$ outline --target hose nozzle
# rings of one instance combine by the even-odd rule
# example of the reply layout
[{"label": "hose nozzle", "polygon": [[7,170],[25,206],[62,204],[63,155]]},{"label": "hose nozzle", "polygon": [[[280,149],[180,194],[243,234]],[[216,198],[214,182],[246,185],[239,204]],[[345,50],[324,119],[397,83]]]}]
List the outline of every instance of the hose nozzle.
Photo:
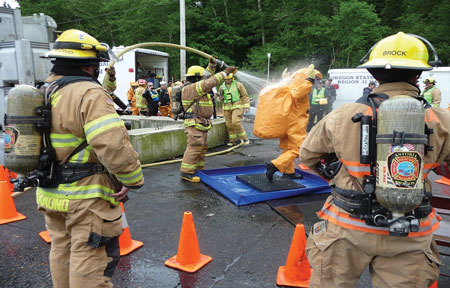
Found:
[{"label": "hose nozzle", "polygon": [[218,67],[221,68],[227,68],[228,66],[225,62],[218,59],[215,59],[215,61]]}]

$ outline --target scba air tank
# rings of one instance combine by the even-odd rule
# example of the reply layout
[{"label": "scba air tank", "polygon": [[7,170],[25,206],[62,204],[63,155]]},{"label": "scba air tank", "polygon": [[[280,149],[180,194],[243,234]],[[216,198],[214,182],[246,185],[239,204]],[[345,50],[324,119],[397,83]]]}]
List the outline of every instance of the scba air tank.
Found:
[{"label": "scba air tank", "polygon": [[423,104],[418,100],[408,96],[396,96],[382,102],[377,113],[378,118],[377,125],[377,172],[376,195],[378,202],[392,212],[394,218],[400,217],[418,207],[421,202],[424,195],[423,163],[423,159],[427,137],[424,133],[425,129]]},{"label": "scba air tank", "polygon": [[37,121],[36,108],[44,105],[44,96],[42,92],[33,86],[25,85],[18,85],[10,90],[7,97],[7,110],[5,120],[4,145],[4,154],[5,166],[12,171],[24,175],[38,168],[40,152],[42,144],[42,138],[41,134],[36,128],[35,122]]}]

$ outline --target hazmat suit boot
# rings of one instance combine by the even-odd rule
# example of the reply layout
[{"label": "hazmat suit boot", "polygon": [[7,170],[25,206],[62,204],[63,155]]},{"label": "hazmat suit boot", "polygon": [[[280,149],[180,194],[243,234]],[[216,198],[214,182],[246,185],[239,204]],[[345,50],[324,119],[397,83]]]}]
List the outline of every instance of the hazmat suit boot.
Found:
[{"label": "hazmat suit boot", "polygon": [[266,169],[266,178],[270,181],[274,180],[273,179],[273,176],[275,172],[279,171],[277,167],[271,162],[267,163],[267,162],[265,163]]},{"label": "hazmat suit boot", "polygon": [[296,180],[303,179],[303,175],[294,173],[283,173],[282,178],[291,179]]},{"label": "hazmat suit boot", "polygon": [[196,183],[200,182],[200,177],[196,176],[194,176],[194,174],[185,173],[181,173],[180,175],[181,179],[191,182]]}]

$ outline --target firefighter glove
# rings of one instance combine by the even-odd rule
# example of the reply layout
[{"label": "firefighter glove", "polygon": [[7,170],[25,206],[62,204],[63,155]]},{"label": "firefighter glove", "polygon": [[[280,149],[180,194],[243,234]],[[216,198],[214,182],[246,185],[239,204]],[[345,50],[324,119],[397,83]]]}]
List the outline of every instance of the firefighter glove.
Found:
[{"label": "firefighter glove", "polygon": [[235,74],[239,71],[238,70],[237,68],[233,66],[230,66],[228,67],[224,70],[227,74],[228,75],[231,73]]}]

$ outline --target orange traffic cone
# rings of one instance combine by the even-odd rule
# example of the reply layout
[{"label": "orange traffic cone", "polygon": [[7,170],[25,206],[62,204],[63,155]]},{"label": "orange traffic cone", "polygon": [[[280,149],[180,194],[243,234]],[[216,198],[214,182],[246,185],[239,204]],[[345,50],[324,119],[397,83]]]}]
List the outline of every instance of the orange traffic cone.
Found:
[{"label": "orange traffic cone", "polygon": [[13,199],[12,200],[11,190],[9,186],[9,182],[5,181],[0,181],[0,224],[4,224],[25,219],[27,217],[17,212]]},{"label": "orange traffic cone", "polygon": [[211,261],[213,261],[211,257],[206,255],[200,254],[200,252],[192,213],[188,211],[184,213],[180,236],[177,254],[166,261],[165,260],[165,265],[174,268],[184,271],[193,273],[197,271]]},{"label": "orange traffic cone", "polygon": [[123,232],[119,238],[120,254],[122,256],[124,256],[141,247],[145,244],[142,241],[132,240],[127,221],[123,205],[121,202],[120,204],[122,211]]},{"label": "orange traffic cone", "polygon": [[438,183],[446,185],[450,185],[450,179],[446,178],[447,177],[443,177],[437,180],[434,181],[437,183]]},{"label": "orange traffic cone", "polygon": [[439,283],[436,281],[428,288],[438,288],[437,284]]},{"label": "orange traffic cone", "polygon": [[40,231],[39,236],[47,243],[51,243],[51,239],[49,233],[50,232],[46,230],[41,232]]},{"label": "orange traffic cone", "polygon": [[311,274],[311,270],[310,265],[305,253],[306,241],[305,229],[303,224],[297,224],[295,230],[291,244],[289,254],[286,262],[286,266],[280,266],[278,271],[276,284],[282,286],[304,287],[308,287]]},{"label": "orange traffic cone", "polygon": [[16,178],[17,178],[17,174],[9,170],[9,169],[2,165],[0,165],[0,181],[7,181],[11,191],[13,191],[14,187],[14,184],[10,182],[11,179]]}]

